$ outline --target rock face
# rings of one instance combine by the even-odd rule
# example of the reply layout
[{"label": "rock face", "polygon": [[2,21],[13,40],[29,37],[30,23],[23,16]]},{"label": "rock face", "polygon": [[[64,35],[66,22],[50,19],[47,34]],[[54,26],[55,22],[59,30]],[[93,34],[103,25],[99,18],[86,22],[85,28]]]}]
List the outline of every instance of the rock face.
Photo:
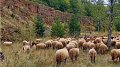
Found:
[{"label": "rock face", "polygon": [[[61,20],[61,22],[66,22],[70,21],[70,19],[72,15],[72,14],[65,12],[63,12],[59,11],[47,6],[41,4],[30,2],[27,0],[0,0],[0,13],[2,21],[1,24],[3,25],[0,27],[2,32],[1,31],[1,36],[0,38],[3,40],[12,40],[10,39],[14,37],[12,36],[17,37],[13,35],[15,34],[23,34],[19,31],[19,27],[21,29],[21,28],[27,29],[25,28],[33,27],[34,23],[34,20],[35,16],[39,15],[45,23],[45,24],[50,25],[54,22],[54,21],[58,16]],[[85,26],[85,25],[90,26],[92,25],[92,20],[90,18],[84,17],[83,18],[79,18],[81,22],[81,24]],[[16,36],[20,37],[18,35]],[[24,29],[21,30],[22,31]]]}]

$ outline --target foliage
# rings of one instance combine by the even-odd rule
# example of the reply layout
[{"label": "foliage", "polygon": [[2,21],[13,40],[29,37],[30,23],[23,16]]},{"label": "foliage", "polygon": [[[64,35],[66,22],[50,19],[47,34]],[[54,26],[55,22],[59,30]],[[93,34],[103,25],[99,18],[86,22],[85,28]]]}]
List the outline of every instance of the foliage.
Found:
[{"label": "foliage", "polygon": [[51,31],[51,36],[63,37],[65,33],[64,32],[64,28],[62,24],[59,19],[60,18],[57,18],[52,26]]},{"label": "foliage", "polygon": [[78,20],[77,16],[75,16],[73,15],[69,24],[69,34],[73,36],[78,36],[80,33],[81,29],[80,28],[80,24]]},{"label": "foliage", "polygon": [[35,20],[35,29],[37,36],[43,36],[44,34],[45,28],[42,20],[38,15]]}]

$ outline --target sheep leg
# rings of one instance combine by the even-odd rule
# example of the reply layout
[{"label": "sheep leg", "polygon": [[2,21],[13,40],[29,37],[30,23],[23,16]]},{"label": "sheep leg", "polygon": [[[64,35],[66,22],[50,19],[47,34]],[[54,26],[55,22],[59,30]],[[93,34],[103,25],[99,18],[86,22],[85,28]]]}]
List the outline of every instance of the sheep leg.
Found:
[{"label": "sheep leg", "polygon": [[92,56],[90,58],[92,63]]},{"label": "sheep leg", "polygon": [[94,57],[94,64],[95,62],[95,55]]}]

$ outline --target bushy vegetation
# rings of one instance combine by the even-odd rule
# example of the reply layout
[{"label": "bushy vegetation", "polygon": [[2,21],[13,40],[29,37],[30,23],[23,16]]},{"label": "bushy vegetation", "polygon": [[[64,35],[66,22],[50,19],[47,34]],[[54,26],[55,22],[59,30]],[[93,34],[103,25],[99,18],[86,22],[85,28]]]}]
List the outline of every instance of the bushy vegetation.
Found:
[{"label": "bushy vegetation", "polygon": [[35,27],[36,35],[39,36],[43,36],[44,34],[45,28],[44,24],[42,20],[38,15],[35,20]]},{"label": "bushy vegetation", "polygon": [[64,30],[64,28],[62,24],[59,19],[58,17],[53,24],[51,30],[51,36],[63,37],[65,33]]},{"label": "bushy vegetation", "polygon": [[68,23],[69,27],[69,34],[73,36],[79,36],[80,32],[80,22],[79,22],[77,17],[73,15],[71,20],[69,24]]}]

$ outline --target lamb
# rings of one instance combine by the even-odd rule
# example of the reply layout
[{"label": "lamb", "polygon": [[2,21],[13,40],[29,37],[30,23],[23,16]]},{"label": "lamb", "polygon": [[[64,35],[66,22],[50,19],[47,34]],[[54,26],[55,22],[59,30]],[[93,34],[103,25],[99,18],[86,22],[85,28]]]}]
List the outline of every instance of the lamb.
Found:
[{"label": "lamb", "polygon": [[46,48],[46,44],[42,43],[40,43],[36,45],[36,50],[41,49],[45,49]]},{"label": "lamb", "polygon": [[24,52],[27,52],[27,54],[30,50],[30,45],[24,45],[23,48]]},{"label": "lamb", "polygon": [[65,48],[61,49],[60,49],[56,51],[55,55],[57,64],[61,64],[61,62],[66,62],[69,57],[69,54],[67,49]]},{"label": "lamb", "polygon": [[[112,49],[111,52],[111,57],[114,63],[115,62],[118,60],[119,54],[118,49]],[[120,51],[120,50],[119,49],[119,51]],[[119,57],[119,59],[120,59],[120,58]]]},{"label": "lamb", "polygon": [[10,46],[14,43],[7,41],[3,42],[4,45],[6,45]]},{"label": "lamb", "polygon": [[97,54],[96,50],[93,48],[89,50],[89,56],[91,60],[91,62],[94,62],[95,64],[95,61]]},{"label": "lamb", "polygon": [[69,50],[69,54],[70,58],[72,61],[73,62],[75,60],[77,60],[79,53],[79,48],[73,48]]},{"label": "lamb", "polygon": [[120,49],[120,42],[116,42],[116,48],[119,49]]}]

